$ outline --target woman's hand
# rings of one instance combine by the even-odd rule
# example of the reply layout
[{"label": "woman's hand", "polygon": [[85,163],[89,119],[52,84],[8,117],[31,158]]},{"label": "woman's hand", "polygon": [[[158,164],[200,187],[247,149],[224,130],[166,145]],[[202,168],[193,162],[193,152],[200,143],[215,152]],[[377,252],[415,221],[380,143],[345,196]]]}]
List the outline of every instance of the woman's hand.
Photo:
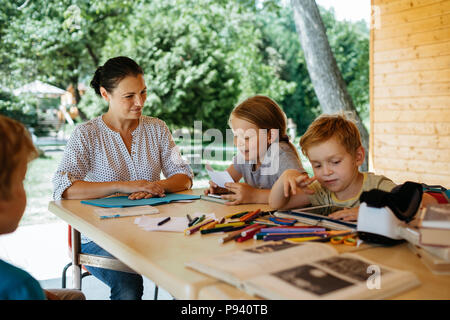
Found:
[{"label": "woman's hand", "polygon": [[221,198],[230,201],[225,203],[227,205],[236,205],[246,203],[254,203],[259,202],[254,199],[258,190],[252,187],[246,183],[226,183],[225,185],[228,190],[232,192],[232,194],[221,195]]},{"label": "woman's hand", "polygon": [[158,181],[153,182],[145,180],[138,180],[132,181],[123,182],[123,185],[120,191],[124,193],[128,193],[130,194],[128,198],[131,200],[136,200],[144,198],[150,198],[156,196],[161,197],[165,197],[165,192],[164,188],[160,185]]},{"label": "woman's hand", "polygon": [[339,220],[350,221],[357,221],[358,218],[359,206],[354,208],[339,210],[327,216],[330,218]]},{"label": "woman's hand", "polygon": [[301,189],[304,193],[310,195],[315,193],[307,186],[317,179],[315,177],[309,178],[306,173],[302,173],[297,170],[292,169],[290,170],[286,170],[283,174],[283,179],[284,195],[287,199],[291,195],[297,195],[297,187]]}]

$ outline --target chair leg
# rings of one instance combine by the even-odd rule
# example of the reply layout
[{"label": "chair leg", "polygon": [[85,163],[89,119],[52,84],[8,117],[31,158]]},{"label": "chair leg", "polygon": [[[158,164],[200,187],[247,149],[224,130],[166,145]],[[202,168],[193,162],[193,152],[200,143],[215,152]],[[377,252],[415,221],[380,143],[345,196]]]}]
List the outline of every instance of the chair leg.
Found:
[{"label": "chair leg", "polygon": [[154,300],[158,300],[158,286],[155,284],[154,296]]},{"label": "chair leg", "polygon": [[72,242],[72,260],[73,266],[72,264],[73,282],[73,288],[81,290],[81,273],[82,275],[81,264],[79,263],[79,259],[78,255],[81,251],[81,242],[80,237],[81,237],[80,233],[76,229],[72,228],[71,232]]},{"label": "chair leg", "polygon": [[83,274],[82,272],[81,279],[82,279],[87,276],[90,276],[92,274],[89,272],[84,272]]},{"label": "chair leg", "polygon": [[72,264],[72,262],[68,263],[64,268],[62,274],[62,288],[65,289],[66,287],[66,276],[67,270]]}]

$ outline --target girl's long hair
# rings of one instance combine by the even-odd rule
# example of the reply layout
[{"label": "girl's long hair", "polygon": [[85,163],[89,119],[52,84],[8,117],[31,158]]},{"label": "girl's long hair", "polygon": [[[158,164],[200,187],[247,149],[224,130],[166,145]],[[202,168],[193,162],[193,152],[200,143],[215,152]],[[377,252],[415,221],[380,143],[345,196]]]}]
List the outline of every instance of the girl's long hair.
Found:
[{"label": "girl's long hair", "polygon": [[300,160],[297,150],[293,144],[289,141],[289,137],[287,134],[287,119],[285,114],[275,101],[266,96],[261,95],[257,95],[246,99],[234,108],[230,115],[229,124],[231,117],[234,117],[245,120],[255,125],[259,128],[268,130],[273,129],[279,129],[279,142],[285,141],[290,146],[299,160]]}]

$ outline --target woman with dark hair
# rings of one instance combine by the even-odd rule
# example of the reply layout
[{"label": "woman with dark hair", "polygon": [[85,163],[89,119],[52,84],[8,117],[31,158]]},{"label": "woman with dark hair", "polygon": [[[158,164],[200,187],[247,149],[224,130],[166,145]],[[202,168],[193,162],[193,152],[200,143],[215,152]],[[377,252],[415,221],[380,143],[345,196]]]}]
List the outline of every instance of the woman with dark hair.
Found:
[{"label": "woman with dark hair", "polygon": [[[167,192],[175,192],[188,189],[192,186],[193,171],[181,158],[168,128],[162,120],[142,115],[147,89],[141,67],[132,59],[125,57],[117,57],[108,60],[105,64],[97,69],[91,83],[96,93],[108,102],[109,107],[106,113],[76,127],[68,142],[62,159],[53,179],[54,189],[53,198],[57,200],[62,199],[81,199],[98,198],[117,193],[128,193],[130,199],[139,199],[157,196],[162,197]],[[92,274],[111,287],[111,299],[141,299],[143,292],[142,277],[138,275],[91,267],[86,267]],[[82,235],[82,252],[106,256],[112,256],[89,239]],[[161,171],[167,179],[160,180]]]}]

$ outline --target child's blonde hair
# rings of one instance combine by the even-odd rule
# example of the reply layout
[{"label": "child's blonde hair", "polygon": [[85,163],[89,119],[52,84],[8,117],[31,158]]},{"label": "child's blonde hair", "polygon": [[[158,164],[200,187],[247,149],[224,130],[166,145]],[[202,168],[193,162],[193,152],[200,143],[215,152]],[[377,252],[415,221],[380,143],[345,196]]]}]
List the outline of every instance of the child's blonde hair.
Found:
[{"label": "child's blonde hair", "polygon": [[235,107],[230,115],[229,122],[230,122],[231,117],[234,117],[245,120],[255,125],[259,128],[268,130],[273,129],[279,129],[279,142],[284,141],[295,151],[295,155],[299,158],[296,147],[289,141],[289,137],[287,134],[287,118],[284,112],[274,100],[266,96],[261,95],[257,95],[246,99]]},{"label": "child's blonde hair", "polygon": [[360,134],[358,129],[355,123],[343,114],[322,114],[312,122],[300,140],[300,145],[303,153],[306,157],[309,148],[319,143],[325,142],[331,138],[336,138],[339,143],[345,147],[346,151],[355,156],[357,149],[362,146]]},{"label": "child's blonde hair", "polygon": [[34,159],[38,156],[38,152],[35,147],[29,134],[25,127],[19,122],[4,116],[0,115],[0,195],[0,199],[9,199],[11,195],[10,187],[12,178],[19,166],[24,161],[28,162]]}]

